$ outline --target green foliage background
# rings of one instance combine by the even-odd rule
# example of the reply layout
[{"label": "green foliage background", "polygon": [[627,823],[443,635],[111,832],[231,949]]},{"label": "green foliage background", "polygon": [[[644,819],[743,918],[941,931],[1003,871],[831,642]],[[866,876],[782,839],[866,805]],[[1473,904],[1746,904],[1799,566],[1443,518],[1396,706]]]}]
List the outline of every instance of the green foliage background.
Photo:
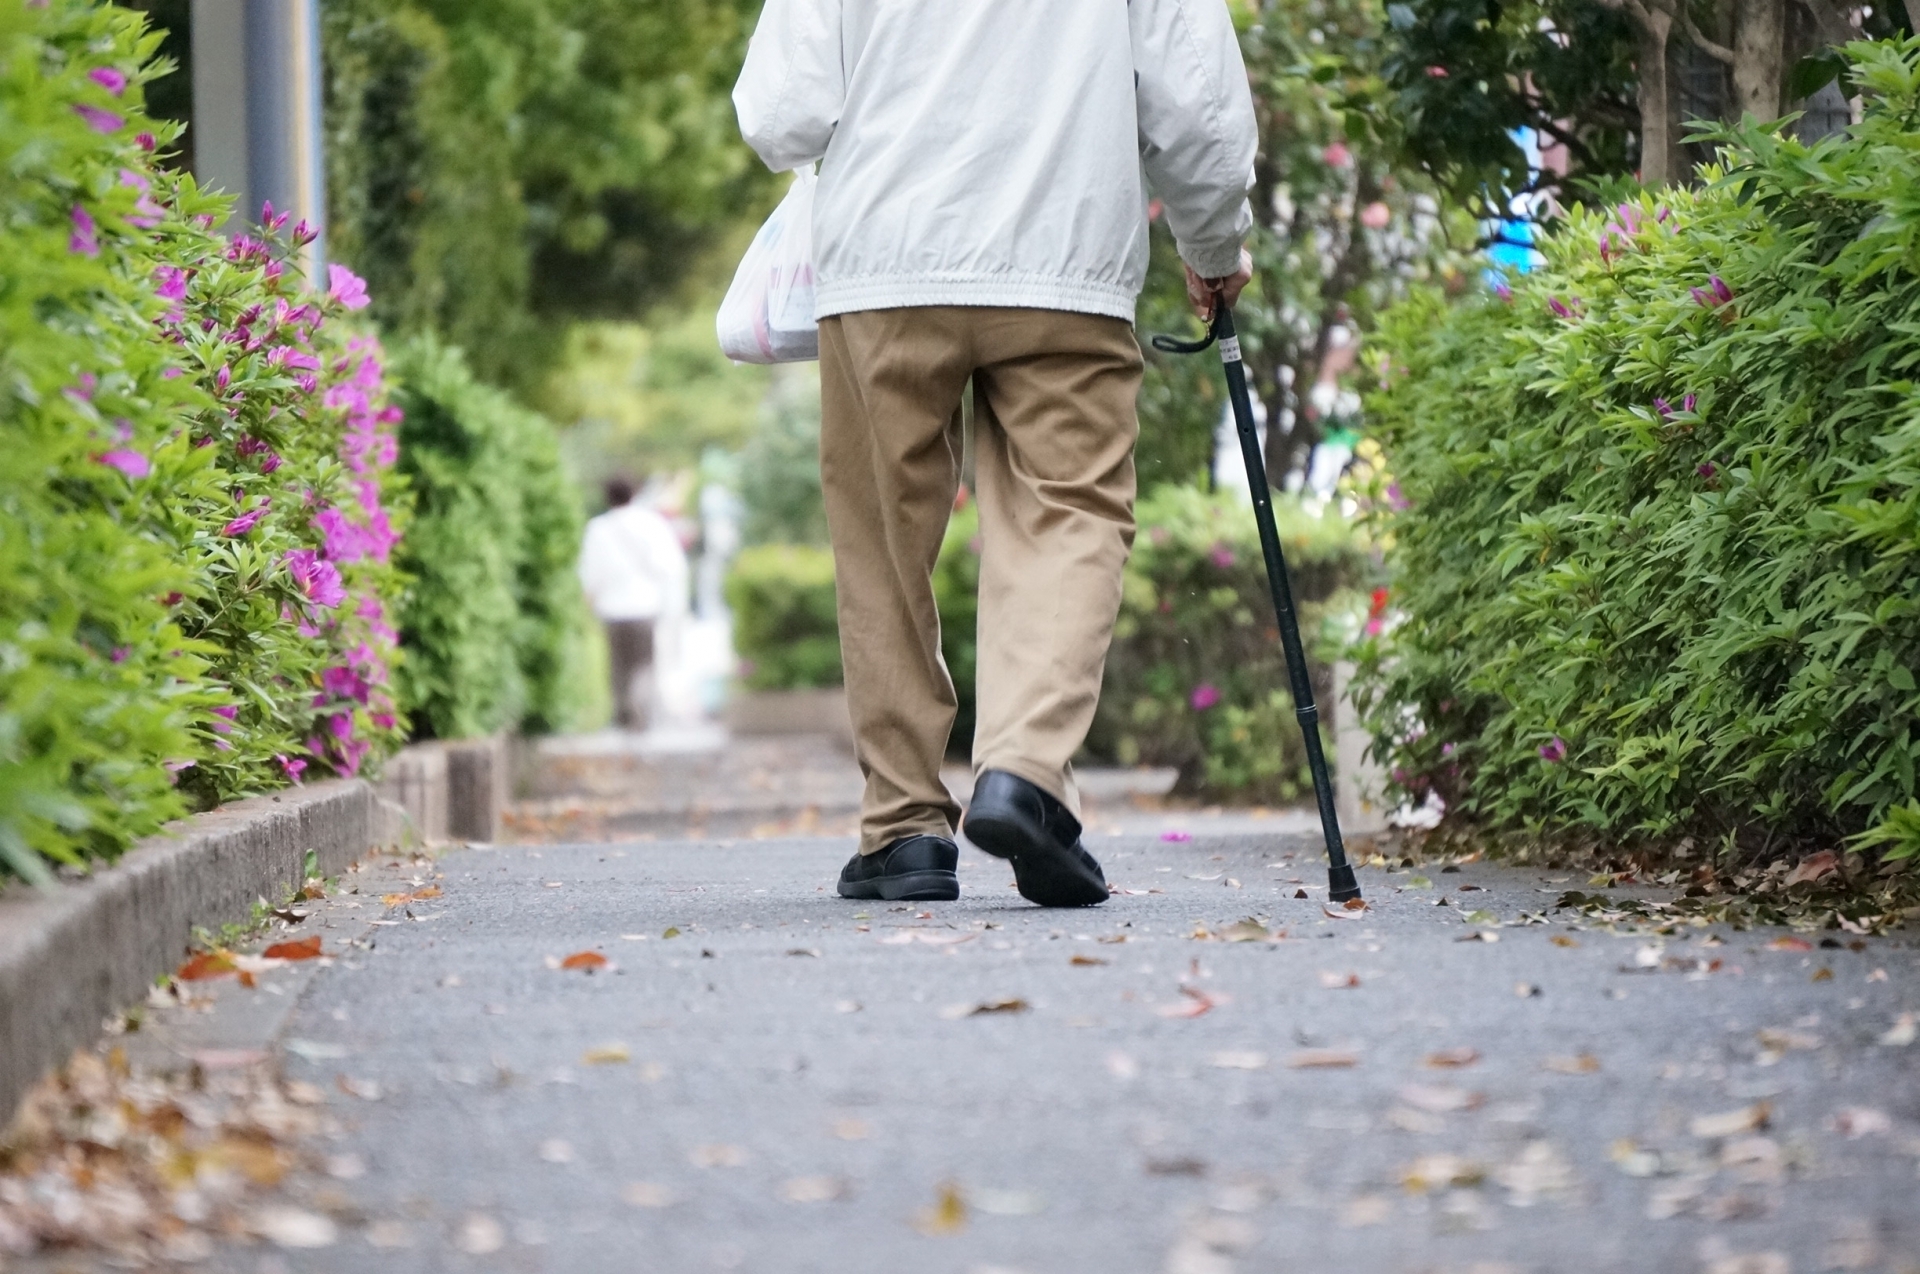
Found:
[{"label": "green foliage background", "polygon": [[1546,242],[1547,267],[1514,283],[1511,304],[1492,297],[1450,308],[1431,295],[1398,311],[1385,338],[1387,387],[1371,406],[1408,507],[1382,510],[1377,533],[1392,542],[1394,600],[1406,621],[1369,649],[1364,675],[1377,745],[1409,792],[1434,788],[1469,819],[1500,829],[1576,828],[1625,838],[1711,837],[1738,848],[1821,843],[1864,832],[1896,854],[1920,853],[1920,690],[1920,212],[1911,195],[1920,187],[1920,42],[1850,45],[1867,117],[1849,133],[1809,148],[1757,126],[1713,134],[1728,150],[1703,189],[1642,197],[1624,210],[1576,214]]}]

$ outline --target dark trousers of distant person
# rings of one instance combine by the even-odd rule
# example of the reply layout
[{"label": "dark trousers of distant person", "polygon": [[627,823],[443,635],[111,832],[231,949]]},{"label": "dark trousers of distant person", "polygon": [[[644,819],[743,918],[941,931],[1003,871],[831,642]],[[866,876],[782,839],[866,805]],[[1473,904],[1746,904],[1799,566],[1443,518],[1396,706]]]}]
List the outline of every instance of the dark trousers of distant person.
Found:
[{"label": "dark trousers of distant person", "polygon": [[638,730],[646,727],[655,649],[655,621],[647,619],[605,621],[609,649],[615,724],[622,729]]}]

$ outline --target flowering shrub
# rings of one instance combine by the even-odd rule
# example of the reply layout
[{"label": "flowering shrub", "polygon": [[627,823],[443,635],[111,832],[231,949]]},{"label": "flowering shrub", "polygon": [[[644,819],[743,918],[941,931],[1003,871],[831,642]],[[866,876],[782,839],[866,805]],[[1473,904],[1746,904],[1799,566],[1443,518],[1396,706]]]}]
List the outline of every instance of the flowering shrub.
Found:
[{"label": "flowering shrub", "polygon": [[399,581],[389,561],[397,529],[381,497],[394,446],[377,345],[355,332],[346,314],[365,302],[350,274],[336,269],[328,294],[314,296],[296,278],[288,256],[308,233],[269,213],[277,237],[227,241],[211,232],[227,207],[151,161],[173,130],[143,116],[141,87],[152,46],[136,15],[75,0],[0,7],[0,214],[0,410],[10,441],[0,458],[0,861],[20,876],[44,878],[47,860],[72,864],[117,851],[173,815],[316,772],[353,773],[401,737],[386,676],[394,640],[387,611]]},{"label": "flowering shrub", "polygon": [[[1177,766],[1179,794],[1273,803],[1298,800],[1311,790],[1252,512],[1245,495],[1168,486],[1149,495],[1137,509],[1139,531],[1125,576],[1123,598],[1089,751],[1115,763]],[[1339,595],[1365,581],[1373,567],[1363,541],[1337,512],[1311,515],[1292,497],[1276,496],[1274,507],[1310,651],[1332,611],[1348,608]],[[1324,665],[1313,668],[1316,696],[1324,705],[1331,689]]]},{"label": "flowering shrub", "polygon": [[1640,842],[1712,837],[1729,849],[1828,844],[1852,834],[1894,856],[1920,853],[1920,395],[1920,215],[1911,196],[1920,180],[1912,121],[1920,107],[1920,41],[1849,46],[1866,118],[1846,134],[1809,147],[1754,126],[1721,134],[1726,165],[1701,189],[1646,196],[1606,213],[1576,213],[1543,244],[1548,264],[1497,296],[1452,306],[1431,295],[1401,310],[1386,340],[1387,385],[1372,407],[1409,507],[1379,510],[1403,620],[1370,645],[1363,674],[1376,741],[1407,793],[1438,790],[1452,810],[1499,830],[1577,829]]},{"label": "flowering shrub", "polygon": [[400,467],[415,498],[415,517],[398,559],[413,580],[400,625],[407,657],[399,672],[403,701],[419,733],[440,738],[471,737],[510,728],[539,732],[565,727],[580,711],[584,601],[573,569],[583,527],[580,497],[561,467],[556,438],[548,421],[475,379],[460,352],[420,337],[401,350],[397,362],[404,413]]}]

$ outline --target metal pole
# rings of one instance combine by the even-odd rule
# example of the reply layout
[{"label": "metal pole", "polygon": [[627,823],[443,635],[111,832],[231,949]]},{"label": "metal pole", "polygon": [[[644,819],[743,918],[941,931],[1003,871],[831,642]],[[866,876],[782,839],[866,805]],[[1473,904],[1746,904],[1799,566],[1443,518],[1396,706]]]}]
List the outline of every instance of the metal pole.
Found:
[{"label": "metal pole", "polygon": [[1329,865],[1329,896],[1334,902],[1360,898],[1361,892],[1353,869],[1346,856],[1338,822],[1335,800],[1319,730],[1319,716],[1304,652],[1287,569],[1272,510],[1269,487],[1231,308],[1216,300],[1214,321],[1207,340],[1184,343],[1165,336],[1154,336],[1152,344],[1165,352],[1195,353],[1218,341],[1254,508],[1254,512],[1298,722],[1301,728],[1318,806]]}]

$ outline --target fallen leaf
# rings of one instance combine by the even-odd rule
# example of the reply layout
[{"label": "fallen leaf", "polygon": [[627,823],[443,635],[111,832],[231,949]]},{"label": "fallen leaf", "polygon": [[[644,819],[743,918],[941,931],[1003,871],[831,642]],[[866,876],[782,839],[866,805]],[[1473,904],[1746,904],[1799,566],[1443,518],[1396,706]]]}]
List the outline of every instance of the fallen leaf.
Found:
[{"label": "fallen leaf", "polygon": [[539,1158],[545,1162],[562,1165],[574,1162],[575,1152],[571,1144],[563,1139],[553,1138],[542,1142],[537,1151]]},{"label": "fallen leaf", "polygon": [[1550,939],[1551,943],[1557,947],[1568,948],[1574,948],[1580,945],[1577,939],[1562,934],[1555,934]]},{"label": "fallen leaf", "polygon": [[1324,989],[1353,989],[1361,986],[1361,980],[1356,973],[1338,973],[1330,971],[1321,971],[1318,976],[1320,986]]},{"label": "fallen leaf", "polygon": [[176,979],[189,982],[217,978],[235,972],[236,967],[231,953],[223,950],[196,953],[180,966],[174,973]]},{"label": "fallen leaf", "polygon": [[415,902],[441,897],[444,892],[439,886],[427,886],[408,892],[391,893],[383,895],[381,900],[384,906],[391,908]]},{"label": "fallen leaf", "polygon": [[1160,1006],[1156,1011],[1160,1016],[1170,1018],[1196,1018],[1205,1014],[1215,1007],[1217,1002],[1215,998],[1196,988],[1184,985],[1179,988],[1182,995],[1188,998],[1184,1001]]},{"label": "fallen leaf", "polygon": [[777,1194],[783,1201],[798,1204],[829,1202],[846,1197],[848,1192],[847,1183],[841,1178],[829,1176],[803,1176],[786,1179],[778,1186]]},{"label": "fallen leaf", "polygon": [[1494,1174],[1494,1180],[1509,1192],[1509,1204],[1519,1207],[1530,1206],[1544,1196],[1565,1193],[1574,1187],[1576,1180],[1570,1164],[1554,1146],[1543,1140],[1535,1140],[1528,1143],[1514,1160]]},{"label": "fallen leaf", "polygon": [[1823,1040],[1818,1036],[1805,1032],[1781,1028],[1765,1028],[1757,1033],[1757,1039],[1765,1049],[1778,1053],[1796,1050],[1815,1050],[1822,1046]]},{"label": "fallen leaf", "polygon": [[623,1043],[614,1043],[588,1049],[583,1055],[583,1063],[589,1065],[625,1064],[631,1061],[631,1054],[628,1046]]},{"label": "fallen leaf", "polygon": [[1204,1176],[1207,1171],[1207,1164],[1203,1160],[1190,1156],[1150,1157],[1145,1160],[1144,1167],[1149,1174],[1163,1176]]},{"label": "fallen leaf", "polygon": [[1736,1110],[1696,1117],[1690,1121],[1689,1130],[1693,1136],[1704,1139],[1726,1138],[1765,1129],[1771,1120],[1772,1109],[1769,1103],[1762,1101]]},{"label": "fallen leaf", "polygon": [[676,926],[670,926],[662,932],[662,939],[671,939],[681,936],[681,930]]},{"label": "fallen leaf", "polygon": [[454,1235],[454,1245],[461,1251],[469,1255],[489,1255],[500,1250],[504,1246],[506,1237],[504,1229],[498,1221],[482,1213],[471,1213],[462,1219]]},{"label": "fallen leaf", "polygon": [[974,933],[956,933],[915,930],[911,935],[913,939],[923,944],[937,946],[950,946],[974,940],[978,935]]},{"label": "fallen leaf", "polygon": [[596,951],[587,950],[574,953],[564,958],[559,965],[564,970],[585,970],[590,972],[608,967],[609,963],[607,957]]},{"label": "fallen leaf", "polygon": [[1582,1053],[1577,1055],[1548,1057],[1543,1063],[1543,1069],[1559,1074],[1578,1075],[1595,1073],[1601,1070],[1601,1064],[1598,1058],[1590,1053]]},{"label": "fallen leaf", "polygon": [[1832,969],[1828,967],[1822,967],[1815,970],[1810,977],[1810,981],[1815,983],[1832,981],[1834,976]]},{"label": "fallen leaf", "polygon": [[1879,1038],[1879,1045],[1891,1047],[1903,1047],[1912,1045],[1920,1035],[1920,1015],[1910,1012],[1900,1014],[1892,1027]]},{"label": "fallen leaf", "polygon": [[1501,937],[1495,930],[1477,930],[1454,940],[1458,942],[1477,942],[1489,944],[1498,943]]},{"label": "fallen leaf", "polygon": [[1257,1051],[1221,1051],[1213,1054],[1210,1059],[1210,1063],[1213,1067],[1221,1069],[1258,1070],[1266,1068],[1270,1062],[1267,1054]]},{"label": "fallen leaf", "polygon": [[954,1005],[942,1010],[940,1016],[949,1020],[956,1020],[976,1016],[1026,1013],[1031,1007],[1027,1001],[1018,997],[1003,997],[966,1004]]},{"label": "fallen leaf", "polygon": [[919,1211],[914,1218],[914,1227],[924,1235],[939,1236],[957,1233],[965,1227],[967,1220],[967,1207],[958,1185],[948,1180],[939,1186],[935,1203],[931,1207]]},{"label": "fallen leaf", "polygon": [[1257,919],[1249,917],[1222,928],[1215,936],[1224,941],[1231,942],[1258,942],[1271,940],[1277,936]]},{"label": "fallen leaf", "polygon": [[1813,944],[1805,939],[1789,935],[1776,938],[1766,944],[1767,949],[1778,951],[1805,952],[1813,949]]},{"label": "fallen leaf", "polygon": [[862,1006],[859,1002],[850,1000],[843,1000],[835,1002],[835,1011],[844,1014],[849,1014],[862,1011]]},{"label": "fallen leaf", "polygon": [[1203,882],[1210,882],[1221,879],[1225,873],[1216,873],[1211,875],[1191,874],[1187,874],[1185,878],[1191,880]]},{"label": "fallen leaf", "polygon": [[303,939],[278,943],[267,947],[262,954],[267,959],[298,961],[320,957],[322,950],[322,937],[317,933]]},{"label": "fallen leaf", "polygon": [[1448,1085],[1410,1084],[1402,1088],[1397,1094],[1398,1100],[1415,1109],[1429,1113],[1442,1114],[1478,1109],[1486,1102],[1483,1094]]},{"label": "fallen leaf", "polygon": [[1105,959],[1088,955],[1076,954],[1070,958],[1069,965],[1077,967],[1093,967],[1109,965],[1109,961]]},{"label": "fallen leaf", "polygon": [[678,1200],[673,1192],[660,1184],[648,1181],[636,1181],[627,1184],[621,1191],[621,1199],[631,1206],[657,1209],[671,1206]]},{"label": "fallen leaf", "polygon": [[379,1101],[383,1092],[378,1079],[359,1079],[351,1075],[335,1075],[333,1079],[333,1086],[350,1097],[357,1097],[362,1101]]},{"label": "fallen leaf", "polygon": [[[1367,908],[1363,899],[1353,899],[1338,907],[1323,904],[1323,914],[1330,918],[1342,920],[1356,920],[1364,918]],[[1353,905],[1359,903],[1358,907]]]},{"label": "fallen leaf", "polygon": [[332,1220],[321,1214],[290,1206],[271,1206],[262,1209],[249,1220],[248,1227],[254,1234],[282,1248],[295,1249],[315,1249],[329,1247],[338,1241],[338,1228]]},{"label": "fallen leaf", "polygon": [[1045,1200],[1041,1195],[1030,1191],[1012,1190],[980,1189],[972,1192],[971,1205],[982,1213],[997,1216],[1022,1216],[1035,1215],[1044,1210]]},{"label": "fallen leaf", "polygon": [[1400,1179],[1404,1188],[1411,1193],[1423,1194],[1447,1188],[1470,1188],[1478,1186],[1484,1181],[1486,1174],[1484,1167],[1476,1162],[1450,1154],[1433,1154],[1419,1157],[1401,1169]]},{"label": "fallen leaf", "polygon": [[1514,995],[1520,998],[1540,998],[1543,994],[1542,988],[1536,984],[1521,981],[1514,984]]},{"label": "fallen leaf", "polygon": [[1098,937],[1096,941],[1103,944],[1119,944],[1127,942],[1130,936],[1123,934],[1115,934]]},{"label": "fallen leaf", "polygon": [[1609,1149],[1609,1157],[1624,1174],[1638,1178],[1647,1178],[1659,1175],[1667,1167],[1660,1154],[1656,1151],[1642,1147],[1631,1138],[1622,1138],[1613,1142]]},{"label": "fallen leaf", "polygon": [[[1717,1256],[1708,1260],[1702,1268],[1702,1274],[1791,1274],[1791,1262],[1785,1254],[1774,1251]],[[1731,1217],[1717,1217],[1712,1219],[1734,1219]]]},{"label": "fallen leaf", "polygon": [[1838,855],[1831,849],[1810,855],[1794,867],[1784,879],[1783,884],[1789,886],[1815,882],[1838,871],[1840,866]]},{"label": "fallen leaf", "polygon": [[695,1147],[689,1154],[689,1160],[694,1166],[702,1168],[731,1167],[745,1166],[751,1156],[743,1147],[722,1143],[712,1143]]},{"label": "fallen leaf", "polygon": [[1457,1069],[1472,1066],[1480,1060],[1481,1055],[1476,1049],[1462,1046],[1438,1050],[1427,1055],[1424,1062],[1427,1067],[1439,1069]]},{"label": "fallen leaf", "polygon": [[808,957],[817,958],[821,956],[821,951],[817,948],[795,948],[787,950],[785,954],[790,957]]},{"label": "fallen leaf", "polygon": [[1356,1066],[1360,1059],[1357,1053],[1349,1050],[1318,1048],[1299,1050],[1289,1056],[1285,1065],[1292,1069],[1311,1069],[1344,1068]]},{"label": "fallen leaf", "polygon": [[1498,916],[1493,912],[1482,909],[1477,909],[1468,912],[1464,917],[1464,923],[1475,925],[1495,925],[1499,923]]},{"label": "fallen leaf", "polygon": [[1878,1109],[1863,1107],[1846,1107],[1836,1111],[1833,1120],[1833,1127],[1849,1139],[1889,1133],[1892,1128],[1892,1122],[1888,1115]]}]

